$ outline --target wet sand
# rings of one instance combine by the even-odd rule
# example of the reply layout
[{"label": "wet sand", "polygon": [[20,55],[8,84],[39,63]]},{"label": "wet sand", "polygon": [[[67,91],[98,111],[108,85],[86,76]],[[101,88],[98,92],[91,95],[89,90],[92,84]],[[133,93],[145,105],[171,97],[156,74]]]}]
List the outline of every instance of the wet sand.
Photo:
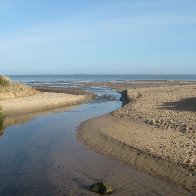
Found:
[{"label": "wet sand", "polygon": [[48,92],[63,93],[75,95],[85,95],[93,98],[97,95],[95,93],[89,92],[85,90],[79,89],[81,88],[77,88],[69,87],[71,88],[59,87],[43,86],[35,86],[34,88],[39,91],[42,92]]},{"label": "wet sand", "polygon": [[111,88],[116,90],[121,91],[129,89],[147,88],[152,87],[170,86],[172,86],[181,85],[179,86],[185,85],[196,84],[196,81],[180,81],[175,80],[171,81],[163,80],[135,80],[131,81],[122,81],[116,82],[118,81],[108,82],[84,82],[76,83],[74,84],[79,84],[83,86],[84,87],[93,86],[100,87],[98,86],[103,86]]},{"label": "wet sand", "polygon": [[186,85],[176,86],[174,85],[150,88],[132,89],[128,91],[128,98],[130,102],[126,105],[112,114],[90,120],[84,123],[79,127],[78,138],[89,148],[110,156],[115,159],[122,161],[127,164],[134,166],[151,174],[170,181],[183,187],[194,193],[196,189],[195,184],[196,186],[196,152],[195,123],[196,118],[194,101],[196,96],[196,85]]}]

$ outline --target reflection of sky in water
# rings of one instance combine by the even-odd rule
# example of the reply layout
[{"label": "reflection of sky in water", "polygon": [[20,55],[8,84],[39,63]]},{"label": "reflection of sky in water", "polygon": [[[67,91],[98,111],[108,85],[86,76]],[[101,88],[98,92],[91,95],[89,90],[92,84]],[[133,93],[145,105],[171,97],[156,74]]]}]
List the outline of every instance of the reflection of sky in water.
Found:
[{"label": "reflection of sky in water", "polygon": [[0,137],[3,133],[3,120],[0,120]]},{"label": "reflection of sky in water", "polygon": [[[66,190],[69,190],[74,184],[79,183],[77,179],[79,177],[83,178],[83,172],[88,173],[85,167],[86,167],[89,152],[85,150],[81,144],[77,142],[75,129],[82,121],[113,111],[122,104],[118,101],[114,102],[90,103],[74,107],[70,107],[65,111],[52,113],[37,117],[40,113],[13,117],[9,117],[4,120],[4,133],[0,138],[0,160],[4,160],[0,162],[0,194],[21,195],[19,194],[29,193],[29,189],[34,194],[45,193],[52,193],[61,190],[61,183],[65,184]],[[97,159],[95,155],[93,155],[93,160]],[[104,90],[102,90],[102,94],[105,94]],[[113,94],[117,97],[117,92]]]},{"label": "reflection of sky in water", "polygon": [[[111,102],[116,101],[119,106],[121,105],[120,98],[121,95],[107,87],[85,87],[84,90],[98,94],[95,100],[89,101],[87,105],[93,105],[93,108],[96,108],[96,102],[100,108],[100,103],[109,102]],[[13,116],[8,116],[3,120],[5,121],[0,122],[0,128],[2,134],[4,129],[7,127],[9,127],[18,124],[22,124],[28,121],[37,116],[44,115],[50,112],[51,111],[39,111],[41,112],[37,112],[23,115]],[[66,111],[73,112],[76,110],[72,109],[79,106],[69,106],[71,107],[60,108],[62,109],[59,108],[55,110],[54,108],[52,111],[52,112],[56,112],[54,111],[61,112]],[[108,107],[106,107],[106,111],[102,113],[106,113],[110,112]],[[86,104],[82,104],[85,106],[86,106]],[[80,105],[81,108],[83,106],[81,105]],[[102,109],[105,110],[105,107]],[[108,112],[107,110],[108,108]],[[94,110],[93,112],[95,112]]]}]

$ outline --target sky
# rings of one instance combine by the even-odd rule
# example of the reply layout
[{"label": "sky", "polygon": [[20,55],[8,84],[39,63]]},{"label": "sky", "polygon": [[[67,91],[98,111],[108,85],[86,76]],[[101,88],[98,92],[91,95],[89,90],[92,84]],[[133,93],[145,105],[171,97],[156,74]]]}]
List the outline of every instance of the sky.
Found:
[{"label": "sky", "polygon": [[196,74],[196,0],[0,0],[0,74],[10,75],[11,74],[74,74],[78,73],[85,74]]}]

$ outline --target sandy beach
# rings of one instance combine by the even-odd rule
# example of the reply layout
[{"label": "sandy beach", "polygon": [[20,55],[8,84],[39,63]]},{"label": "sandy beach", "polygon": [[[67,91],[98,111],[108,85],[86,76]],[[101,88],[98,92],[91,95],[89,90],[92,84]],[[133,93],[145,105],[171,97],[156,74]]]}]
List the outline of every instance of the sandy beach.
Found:
[{"label": "sandy beach", "polygon": [[9,77],[1,76],[0,103],[0,111],[6,116],[11,115],[26,114],[34,112],[49,110],[59,108],[65,106],[69,106],[80,103],[84,102],[93,98],[93,94],[80,89],[72,88],[63,88],[43,87],[45,86],[35,88],[24,84],[12,81]]},{"label": "sandy beach", "polygon": [[88,147],[116,159],[152,174],[171,181],[184,187],[190,191],[195,193],[196,175],[196,115],[195,111],[196,99],[196,85],[177,85],[171,86],[166,86],[146,88],[141,88],[131,89],[127,91],[129,103],[111,114],[93,119],[83,123],[79,128],[78,135],[79,140],[83,142]]},{"label": "sandy beach", "polygon": [[0,104],[2,108],[2,111],[4,115],[14,115],[27,113],[52,109],[57,108],[59,108],[64,106],[68,106],[76,104],[78,104],[87,100],[89,96],[81,95],[74,95],[62,93],[55,93],[43,92],[32,96],[15,98],[11,99],[0,100]]}]

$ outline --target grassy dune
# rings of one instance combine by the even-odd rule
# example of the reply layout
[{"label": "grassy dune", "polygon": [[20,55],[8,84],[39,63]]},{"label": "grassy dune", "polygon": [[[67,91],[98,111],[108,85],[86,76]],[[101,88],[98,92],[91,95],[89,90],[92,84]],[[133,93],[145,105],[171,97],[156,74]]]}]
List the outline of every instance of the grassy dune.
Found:
[{"label": "grassy dune", "polygon": [[2,111],[5,116],[10,115],[16,115],[40,111],[54,109],[62,107],[69,106],[77,104],[82,103],[90,99],[91,97],[87,95],[76,95],[64,93],[42,92],[39,91],[29,86],[14,82],[12,82],[9,78],[1,76],[0,106],[2,107]]},{"label": "grassy dune", "polygon": [[4,99],[20,97],[24,97],[33,95],[38,94],[38,91],[37,91],[31,87],[28,86],[20,83],[11,81],[8,77],[4,76],[0,76],[0,99]]},{"label": "grassy dune", "polygon": [[[11,79],[5,76],[0,75],[0,100],[8,99],[13,98],[20,97],[24,97],[33,95],[38,94],[38,91],[34,89],[33,88],[23,84],[16,82],[11,81]],[[2,122],[4,117],[2,112],[2,108],[0,104],[0,122]]]}]

